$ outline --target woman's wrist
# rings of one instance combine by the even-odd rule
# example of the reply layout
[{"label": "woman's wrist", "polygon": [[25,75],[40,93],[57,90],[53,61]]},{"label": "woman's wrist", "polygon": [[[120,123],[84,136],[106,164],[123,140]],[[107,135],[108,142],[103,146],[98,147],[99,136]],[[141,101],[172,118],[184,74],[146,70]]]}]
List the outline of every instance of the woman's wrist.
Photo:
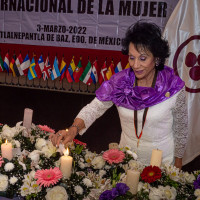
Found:
[{"label": "woman's wrist", "polygon": [[78,125],[74,124],[73,124],[68,128],[71,129],[75,129],[76,130],[76,134],[74,135],[78,135],[80,130],[80,127]]}]

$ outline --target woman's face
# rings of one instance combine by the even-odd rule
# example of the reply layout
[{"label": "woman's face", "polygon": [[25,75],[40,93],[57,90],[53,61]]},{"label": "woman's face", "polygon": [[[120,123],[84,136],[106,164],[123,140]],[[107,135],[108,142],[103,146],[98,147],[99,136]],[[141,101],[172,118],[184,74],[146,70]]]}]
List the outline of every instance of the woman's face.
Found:
[{"label": "woman's face", "polygon": [[138,80],[147,79],[147,80],[153,78],[155,70],[155,58],[151,52],[146,50],[144,50],[141,48],[139,49],[139,53],[136,49],[133,43],[130,43],[129,48],[129,58],[128,58],[130,66],[133,70],[135,74],[135,75]]}]

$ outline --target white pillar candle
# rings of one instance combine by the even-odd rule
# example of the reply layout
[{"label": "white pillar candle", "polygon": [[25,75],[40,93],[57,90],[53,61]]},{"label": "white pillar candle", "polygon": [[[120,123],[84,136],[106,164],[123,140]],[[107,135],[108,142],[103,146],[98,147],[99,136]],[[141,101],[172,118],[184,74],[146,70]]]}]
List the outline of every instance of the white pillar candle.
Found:
[{"label": "white pillar candle", "polygon": [[140,172],[135,170],[128,170],[127,173],[126,181],[126,185],[130,188],[130,192],[133,194],[136,194],[138,190],[138,186],[140,174]]},{"label": "white pillar candle", "polygon": [[62,173],[64,178],[68,179],[71,175],[72,169],[72,163],[73,159],[70,155],[69,157],[69,152],[68,147],[67,149],[64,153],[64,154],[61,158],[61,164],[60,169]]},{"label": "white pillar candle", "polygon": [[2,156],[3,158],[7,158],[8,160],[12,160],[13,156],[12,151],[12,144],[7,142],[7,139],[5,143],[1,145],[1,150]]},{"label": "white pillar candle", "polygon": [[110,143],[109,145],[109,149],[119,149],[119,147],[118,143]]},{"label": "white pillar candle", "polygon": [[23,126],[27,128],[28,130],[31,126],[32,122],[33,110],[28,108],[25,108],[24,113]]},{"label": "white pillar candle", "polygon": [[151,160],[150,165],[160,167],[162,162],[162,150],[157,149],[153,149],[152,152]]}]

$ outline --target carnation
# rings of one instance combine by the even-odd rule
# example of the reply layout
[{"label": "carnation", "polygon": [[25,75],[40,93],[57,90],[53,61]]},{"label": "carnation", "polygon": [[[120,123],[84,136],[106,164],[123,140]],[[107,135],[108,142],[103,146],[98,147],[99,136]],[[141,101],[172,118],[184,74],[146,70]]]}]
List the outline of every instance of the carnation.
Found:
[{"label": "carnation", "polygon": [[64,188],[60,186],[56,186],[52,188],[53,189],[48,190],[46,196],[45,195],[46,199],[47,200],[68,200],[68,195],[65,189],[66,188]]},{"label": "carnation", "polygon": [[103,160],[102,156],[98,156],[94,158],[91,163],[93,165],[94,169],[102,169],[104,167],[105,163],[104,158]]},{"label": "carnation", "polygon": [[78,185],[79,186],[75,186],[75,188],[74,188],[76,193],[80,195],[84,194],[83,193],[83,188],[82,187]]},{"label": "carnation", "polygon": [[11,177],[9,181],[11,185],[14,185],[18,180],[18,178],[14,176],[12,177]]},{"label": "carnation", "polygon": [[31,152],[28,156],[32,161],[37,162],[39,161],[40,157],[39,153],[41,152],[37,150],[35,150]]},{"label": "carnation", "polygon": [[0,191],[6,191],[6,190],[8,186],[8,176],[0,174]]},{"label": "carnation", "polygon": [[83,182],[87,187],[92,187],[92,183],[90,179],[86,178],[85,179],[84,177]]},{"label": "carnation", "polygon": [[4,168],[6,172],[11,171],[14,169],[14,164],[10,162],[9,162],[5,164]]}]

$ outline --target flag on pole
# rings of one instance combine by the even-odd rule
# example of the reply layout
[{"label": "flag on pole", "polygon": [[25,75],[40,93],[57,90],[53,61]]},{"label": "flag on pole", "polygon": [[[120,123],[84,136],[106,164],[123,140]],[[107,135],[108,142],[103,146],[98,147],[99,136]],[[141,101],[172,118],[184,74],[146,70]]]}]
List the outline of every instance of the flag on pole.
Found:
[{"label": "flag on pole", "polygon": [[10,63],[10,66],[9,66],[12,72],[14,77],[16,76],[14,69],[14,67],[13,67],[15,63],[16,57],[16,55],[14,54]]},{"label": "flag on pole", "polygon": [[57,57],[55,57],[52,71],[51,75],[51,79],[53,80],[60,76],[61,75],[58,67],[58,61]]},{"label": "flag on pole", "polygon": [[37,77],[37,75],[35,69],[35,65],[36,67],[34,56],[32,57],[34,58],[32,58],[30,66],[28,72],[28,79],[31,80]]},{"label": "flag on pole", "polygon": [[81,62],[82,58],[81,56],[78,64],[76,67],[75,72],[74,70],[73,75],[75,82],[79,82],[79,78],[80,78],[83,72],[82,62],[81,64]]},{"label": "flag on pole", "polygon": [[4,67],[8,73],[9,75],[9,54],[7,53],[4,59]]},{"label": "flag on pole", "polygon": [[0,56],[0,70],[1,72],[5,70],[3,61],[1,55]]},{"label": "flag on pole", "polygon": [[75,71],[76,66],[74,62],[74,57],[73,57],[67,70],[66,71],[66,76],[69,83],[70,83],[74,81],[75,81],[73,76],[73,72]]},{"label": "flag on pole", "polygon": [[130,68],[130,66],[129,61],[125,67],[125,69]]},{"label": "flag on pole", "polygon": [[38,78],[41,78],[42,76],[42,72],[44,68],[44,63],[42,55],[41,54],[40,59],[39,57],[37,64],[36,62],[35,71],[36,73]]},{"label": "flag on pole", "polygon": [[89,85],[92,83],[91,73],[92,69],[91,63],[89,60],[88,63],[80,78],[81,81],[86,84]]},{"label": "flag on pole", "polygon": [[106,77],[107,68],[106,63],[106,61],[105,61],[101,69],[99,76],[99,82],[101,85],[103,81],[104,82],[106,80],[105,76]]},{"label": "flag on pole", "polygon": [[117,65],[118,66],[116,66],[114,71],[116,72],[114,73],[117,73],[123,70],[122,69],[121,61],[119,61]]},{"label": "flag on pole", "polygon": [[50,65],[49,58],[49,56],[47,56],[44,66],[42,73],[43,79],[43,80],[47,80],[49,78],[52,71],[52,69]]},{"label": "flag on pole", "polygon": [[200,128],[200,123],[198,122],[200,118],[200,108],[199,104],[200,94],[200,34],[200,0],[194,0],[190,1],[186,0],[180,0],[175,8],[168,21],[165,28],[163,35],[169,42],[171,53],[167,65],[173,67],[175,74],[179,76],[185,83],[186,93],[188,102],[189,124],[189,136],[186,149],[185,154],[183,158],[183,165],[187,164],[200,154],[200,136],[199,132]]},{"label": "flag on pole", "polygon": [[107,71],[106,74],[106,80],[109,80],[114,73],[115,73],[114,70],[114,64],[112,60],[110,65],[111,66],[109,66]]},{"label": "flag on pole", "polygon": [[30,66],[30,60],[28,54],[27,54],[22,63],[20,66],[21,70],[22,70],[24,75],[27,76],[28,74],[28,70]]},{"label": "flag on pole", "polygon": [[95,85],[98,81],[98,76],[97,72],[98,68],[97,64],[97,60],[95,60],[92,67],[91,76],[93,82]]},{"label": "flag on pole", "polygon": [[63,57],[61,62],[60,71],[60,75],[61,73],[60,77],[60,81],[62,81],[62,80],[65,76],[65,72],[67,67],[66,66],[66,62],[64,61],[64,57]]},{"label": "flag on pole", "polygon": [[19,77],[21,75],[22,76],[23,75],[23,71],[21,70],[20,66],[23,61],[21,54],[22,53],[20,53],[15,62],[15,65],[13,65],[13,68],[17,77]]}]

